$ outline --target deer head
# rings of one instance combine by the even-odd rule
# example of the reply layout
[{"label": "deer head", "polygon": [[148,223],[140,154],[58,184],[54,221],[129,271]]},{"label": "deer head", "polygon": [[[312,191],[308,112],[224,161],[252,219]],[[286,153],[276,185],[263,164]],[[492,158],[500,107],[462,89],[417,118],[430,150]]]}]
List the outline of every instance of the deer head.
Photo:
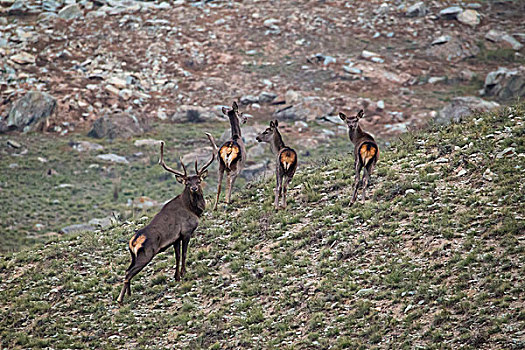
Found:
[{"label": "deer head", "polygon": [[161,151],[159,163],[164,169],[171,173],[175,174],[177,181],[185,186],[185,191],[186,189],[193,193],[202,193],[202,182],[206,177],[208,173],[206,169],[210,166],[213,161],[215,156],[215,152],[212,153],[212,157],[199,171],[198,166],[198,162],[199,161],[195,160],[195,170],[196,174],[188,176],[186,168],[182,161],[180,157],[180,162],[183,169],[184,173],[175,170],[167,166],[164,160],[163,153],[164,143],[162,140],[161,145]]},{"label": "deer head", "polygon": [[276,120],[270,122],[270,126],[267,128],[256,137],[257,142],[267,142],[269,143],[273,141],[274,134],[278,127],[278,121]]},{"label": "deer head", "polygon": [[339,117],[344,121],[346,122],[349,129],[350,134],[351,133],[358,128],[358,123],[360,119],[364,117],[364,111],[361,109],[356,116],[348,117],[343,113],[341,112],[339,113]]},{"label": "deer head", "polygon": [[231,116],[237,118],[241,124],[245,124],[247,120],[247,117],[245,117],[243,112],[239,112],[237,103],[235,102],[234,101],[231,109],[225,108],[227,107],[222,107],[222,110],[223,114],[229,117]]}]

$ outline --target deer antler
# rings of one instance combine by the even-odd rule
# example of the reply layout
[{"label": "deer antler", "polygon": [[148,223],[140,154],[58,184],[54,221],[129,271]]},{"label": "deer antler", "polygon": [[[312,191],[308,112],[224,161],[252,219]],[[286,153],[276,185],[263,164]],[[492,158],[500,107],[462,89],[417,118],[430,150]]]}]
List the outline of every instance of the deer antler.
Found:
[{"label": "deer antler", "polygon": [[206,134],[212,145],[213,150],[212,153],[212,158],[199,170],[197,170],[197,159],[195,162],[195,168],[197,175],[200,175],[201,174],[211,165],[215,158],[216,148],[216,146],[213,137],[210,133],[206,133]]},{"label": "deer antler", "polygon": [[181,173],[167,166],[165,162],[164,161],[164,155],[163,157],[164,151],[163,152],[164,147],[164,143],[165,142],[161,141],[161,147],[159,163],[164,169],[176,175],[186,177],[187,175],[186,169],[184,166],[181,159],[181,163],[182,165],[184,170],[184,174]]}]

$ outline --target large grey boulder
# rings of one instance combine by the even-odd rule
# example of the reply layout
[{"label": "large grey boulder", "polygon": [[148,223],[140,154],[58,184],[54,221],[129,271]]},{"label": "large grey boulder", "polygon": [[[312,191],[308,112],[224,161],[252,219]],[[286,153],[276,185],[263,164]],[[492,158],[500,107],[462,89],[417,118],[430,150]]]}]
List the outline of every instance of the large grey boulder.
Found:
[{"label": "large grey boulder", "polygon": [[479,111],[487,111],[499,107],[499,103],[484,100],[474,96],[467,96],[463,97],[456,97],[438,113],[434,120],[437,124],[444,125],[449,124],[452,122],[459,122],[465,117]]},{"label": "large grey boulder", "polygon": [[91,130],[89,131],[88,136],[101,139],[102,138],[114,139],[119,138],[127,138],[144,133],[147,128],[147,125],[132,115],[125,113],[121,113],[102,117],[94,122]]},{"label": "large grey boulder", "polygon": [[421,1],[411,6],[407,9],[406,14],[409,17],[416,17],[425,16],[428,12],[428,8],[423,1]]},{"label": "large grey boulder", "polygon": [[472,41],[460,39],[456,37],[442,36],[432,41],[431,46],[427,50],[427,55],[433,58],[437,57],[444,60],[453,61],[459,61],[469,57],[476,56],[480,51],[479,47]]},{"label": "large grey boulder", "polygon": [[219,109],[213,110],[215,109],[206,108],[198,106],[190,105],[180,105],[177,110],[170,118],[173,122],[183,122],[198,123],[207,121],[212,120],[221,120],[222,118],[218,117],[223,114]]},{"label": "large grey boulder", "polygon": [[508,100],[520,97],[525,97],[525,67],[520,67],[522,68],[512,70],[502,67],[495,71],[488,73],[485,80],[483,94],[486,96],[494,96],[502,100]]},{"label": "large grey boulder", "polygon": [[27,93],[13,104],[6,122],[7,129],[13,129],[20,130],[25,132],[35,130],[41,128],[49,117],[55,112],[57,104],[57,100],[47,93],[35,91],[32,91]]}]

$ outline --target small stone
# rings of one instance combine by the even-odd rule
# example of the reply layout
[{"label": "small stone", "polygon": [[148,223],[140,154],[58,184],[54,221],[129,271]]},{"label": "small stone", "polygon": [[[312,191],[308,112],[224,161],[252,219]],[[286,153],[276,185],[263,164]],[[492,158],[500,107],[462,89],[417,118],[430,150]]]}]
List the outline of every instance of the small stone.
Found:
[{"label": "small stone", "polygon": [[461,169],[457,174],[457,176],[458,176],[460,177],[465,175],[466,173],[467,175],[467,171],[465,169]]},{"label": "small stone", "polygon": [[66,226],[60,230],[61,233],[66,234],[84,232],[91,232],[95,230],[95,229],[92,225],[86,224],[76,224],[74,225]]},{"label": "small stone", "polygon": [[379,100],[376,105],[377,105],[377,108],[381,110],[383,110],[385,107],[384,101],[383,100]]},{"label": "small stone", "polygon": [[344,71],[351,74],[355,74],[357,75],[362,73],[362,70],[357,68],[344,65],[343,67],[342,67]]},{"label": "small stone", "polygon": [[7,145],[13,148],[17,149],[21,148],[21,144],[15,141],[11,140],[7,140]]},{"label": "small stone", "polygon": [[366,59],[369,59],[373,57],[377,57],[380,55],[378,54],[370,51],[364,50],[363,50],[361,54],[362,57]]},{"label": "small stone", "polygon": [[239,101],[242,105],[248,105],[250,104],[259,102],[259,98],[257,96],[251,95],[244,95],[246,96],[242,96]]},{"label": "small stone", "polygon": [[428,81],[428,83],[433,84],[435,84],[446,80],[446,77],[430,77]]},{"label": "small stone", "polygon": [[83,13],[78,4],[71,4],[66,6],[63,9],[58,12],[58,16],[63,19],[68,20],[79,18],[83,16]]},{"label": "small stone", "polygon": [[373,288],[364,288],[359,290],[358,290],[356,294],[358,296],[363,296],[370,295],[376,292],[375,291]]},{"label": "small stone", "polygon": [[126,88],[127,84],[127,80],[119,77],[111,77],[107,82],[112,85],[120,89],[122,89]]},{"label": "small stone", "polygon": [[479,14],[476,10],[468,9],[469,10],[465,10],[458,14],[457,18],[459,22],[474,27],[480,24],[480,18]]},{"label": "small stone", "polygon": [[102,160],[116,163],[127,164],[129,163],[127,159],[125,157],[114,154],[102,154],[97,156],[98,159]]},{"label": "small stone", "polygon": [[502,36],[501,40],[505,42],[511,46],[513,50],[518,51],[519,51],[523,48],[523,44],[522,44],[518,41],[512,36],[508,34],[506,34]]},{"label": "small stone", "polygon": [[486,39],[493,42],[498,42],[502,40],[502,37],[507,33],[498,30],[492,29],[488,32],[486,33],[485,38]]},{"label": "small stone", "polygon": [[156,146],[154,147],[160,146],[161,140],[151,139],[139,139],[141,140],[137,140],[134,142],[134,146],[138,147],[149,146]]},{"label": "small stone", "polygon": [[498,159],[505,158],[503,157],[511,156],[515,154],[515,148],[513,147],[510,147],[506,148],[502,151],[497,154],[496,157]]},{"label": "small stone", "polygon": [[485,172],[484,172],[482,176],[485,180],[490,181],[492,181],[493,180],[495,175],[490,169],[491,168],[487,168]]},{"label": "small stone", "polygon": [[418,17],[425,16],[429,10],[423,1],[421,1],[411,6],[407,9],[406,14],[409,17]]},{"label": "small stone", "polygon": [[407,189],[405,192],[405,194],[413,194],[417,192],[413,189]]},{"label": "small stone", "polygon": [[463,10],[461,7],[457,6],[451,6],[453,7],[449,7],[440,11],[440,16],[447,19],[455,19]]},{"label": "small stone", "polygon": [[269,103],[273,101],[277,96],[277,94],[269,92],[261,92],[258,97],[259,104],[260,103]]},{"label": "small stone", "polygon": [[434,45],[438,45],[446,43],[452,39],[450,35],[443,35],[433,40],[431,44],[432,46]]},{"label": "small stone", "polygon": [[105,88],[108,92],[113,93],[111,94],[119,95],[119,89],[112,85],[106,85]]},{"label": "small stone", "polygon": [[10,57],[11,60],[16,63],[21,64],[32,64],[36,62],[36,57],[33,55],[25,52],[21,52],[19,53],[14,55]]}]

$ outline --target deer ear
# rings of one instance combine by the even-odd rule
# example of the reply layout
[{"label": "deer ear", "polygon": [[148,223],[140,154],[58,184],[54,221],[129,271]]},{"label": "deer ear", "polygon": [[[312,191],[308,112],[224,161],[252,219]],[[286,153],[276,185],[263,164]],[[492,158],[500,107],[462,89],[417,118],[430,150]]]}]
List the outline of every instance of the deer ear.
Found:
[{"label": "deer ear", "polygon": [[238,110],[238,106],[236,102],[234,100],[232,107],[235,112],[239,111]]},{"label": "deer ear", "polygon": [[274,122],[275,127],[277,128],[278,126],[278,122],[277,118]]},{"label": "deer ear", "polygon": [[224,115],[227,115],[228,113],[228,109],[226,107],[222,107],[222,111]]},{"label": "deer ear", "polygon": [[199,175],[202,181],[204,179],[208,176],[208,170],[206,170]]},{"label": "deer ear", "polygon": [[339,115],[340,118],[344,121],[345,121],[347,117],[344,113],[340,112]]},{"label": "deer ear", "polygon": [[185,177],[178,175],[176,175],[176,179],[179,183],[184,184],[185,180]]},{"label": "deer ear", "polygon": [[270,121],[270,128],[274,128],[275,126],[274,121]]},{"label": "deer ear", "polygon": [[362,109],[358,112],[357,117],[358,119],[362,118],[364,116],[364,112]]}]

